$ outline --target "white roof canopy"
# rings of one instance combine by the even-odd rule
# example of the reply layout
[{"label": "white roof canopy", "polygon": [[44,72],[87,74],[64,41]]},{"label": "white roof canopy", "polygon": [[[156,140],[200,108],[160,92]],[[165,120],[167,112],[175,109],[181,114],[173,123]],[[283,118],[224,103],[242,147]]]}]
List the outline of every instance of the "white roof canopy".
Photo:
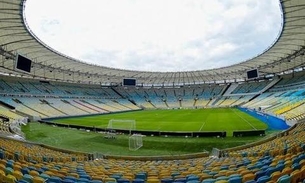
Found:
[{"label": "white roof canopy", "polygon": [[[146,86],[155,85],[166,85],[170,86],[175,85],[184,85],[203,83],[226,82],[232,82],[246,79],[246,71],[258,68],[260,77],[265,77],[271,75],[278,75],[291,72],[299,69],[303,69],[305,61],[304,59],[305,45],[305,0],[281,0],[283,23],[282,31],[277,41],[263,53],[249,60],[231,66],[207,70],[179,72],[148,72],[128,70],[124,70],[117,68],[111,68],[89,64],[62,54],[49,47],[37,38],[30,30],[26,23],[26,18],[24,15],[25,0],[0,0],[0,72],[7,74],[37,78],[69,82],[92,83],[107,85],[121,83],[123,78],[135,78],[138,84]],[[17,53],[27,57],[33,61],[32,66],[31,73],[28,74],[16,71],[14,68],[15,60]]]}]

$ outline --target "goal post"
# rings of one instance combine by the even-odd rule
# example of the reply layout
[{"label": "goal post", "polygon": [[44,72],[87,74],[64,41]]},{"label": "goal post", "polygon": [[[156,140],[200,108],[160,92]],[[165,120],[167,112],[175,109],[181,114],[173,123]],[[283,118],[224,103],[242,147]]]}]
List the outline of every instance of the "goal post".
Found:
[{"label": "goal post", "polygon": [[130,120],[116,119],[112,119],[110,120],[109,120],[107,128],[109,130],[128,130],[129,132],[130,135],[132,130],[136,130],[136,121],[134,120]]},{"label": "goal post", "polygon": [[143,136],[145,135],[138,134],[134,134],[130,136],[129,137],[129,150],[135,151],[139,149],[143,146]]}]

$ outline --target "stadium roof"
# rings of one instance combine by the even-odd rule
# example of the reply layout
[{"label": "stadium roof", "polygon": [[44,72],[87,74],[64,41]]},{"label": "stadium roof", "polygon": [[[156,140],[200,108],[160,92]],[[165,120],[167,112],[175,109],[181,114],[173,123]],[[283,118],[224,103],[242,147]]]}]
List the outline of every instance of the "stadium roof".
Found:
[{"label": "stadium roof", "polygon": [[[75,59],[58,52],[48,46],[41,41],[33,34],[27,25],[24,10],[26,4],[26,0],[0,0],[0,64],[0,72],[6,74],[36,78],[69,82],[92,83],[105,85],[120,84],[123,78],[136,78],[137,84],[145,86],[163,86],[184,85],[204,83],[218,83],[240,81],[245,80],[247,71],[258,68],[260,77],[265,77],[284,74],[302,70],[304,66],[305,36],[305,0],[281,0],[283,23],[282,31],[275,43],[267,49],[261,54],[249,60],[231,66],[214,69],[193,71],[177,72],[150,72],[127,70],[105,67],[86,63]],[[30,74],[15,70],[15,61],[17,53],[25,56],[33,61]]]}]

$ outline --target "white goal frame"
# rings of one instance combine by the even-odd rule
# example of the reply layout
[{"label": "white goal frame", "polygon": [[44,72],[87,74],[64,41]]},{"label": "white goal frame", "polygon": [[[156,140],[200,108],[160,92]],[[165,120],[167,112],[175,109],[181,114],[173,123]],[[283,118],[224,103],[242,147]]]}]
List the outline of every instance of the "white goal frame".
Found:
[{"label": "white goal frame", "polygon": [[[116,119],[112,119],[110,120],[109,120],[107,128],[109,130],[129,130],[129,134],[131,134],[132,130],[136,130],[136,121],[134,120],[130,120]],[[125,124],[129,123],[128,127],[126,129],[126,126],[121,128],[114,125],[114,123],[123,123],[121,124],[125,123]]]},{"label": "white goal frame", "polygon": [[129,137],[129,150],[135,151],[139,149],[143,146],[143,139],[144,135],[138,134],[134,134],[130,136]]}]

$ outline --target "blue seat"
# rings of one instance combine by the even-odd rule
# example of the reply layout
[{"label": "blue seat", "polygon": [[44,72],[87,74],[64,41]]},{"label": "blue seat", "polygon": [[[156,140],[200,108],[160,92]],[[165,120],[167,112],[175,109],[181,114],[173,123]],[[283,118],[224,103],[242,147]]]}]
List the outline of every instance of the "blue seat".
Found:
[{"label": "blue seat", "polygon": [[256,177],[255,179],[257,180],[261,177],[265,175],[265,172],[261,170],[255,173]]},{"label": "blue seat", "polygon": [[71,180],[73,180],[71,181],[77,182],[78,179],[76,177],[70,176],[66,176],[64,179],[68,180],[66,179]]},{"label": "blue seat", "polygon": [[285,175],[281,176],[278,180],[277,183],[290,183],[291,181],[291,176],[287,175]]},{"label": "blue seat", "polygon": [[276,167],[277,170],[275,171],[282,171],[285,167],[285,165],[281,163],[282,164],[278,164]]},{"label": "blue seat", "polygon": [[100,180],[92,180],[88,183],[104,183]]},{"label": "blue seat", "polygon": [[31,183],[23,179],[20,180],[16,182],[19,183]]},{"label": "blue seat", "polygon": [[12,174],[14,170],[10,167],[6,167],[4,171],[5,171],[5,174],[9,175],[7,174]]},{"label": "blue seat", "polygon": [[173,179],[163,178],[165,179],[161,179],[161,183],[173,183],[175,181]]},{"label": "blue seat", "polygon": [[6,168],[7,167],[13,168],[14,166],[14,161],[8,160],[6,164]]},{"label": "blue seat", "polygon": [[171,177],[175,178],[173,177],[180,175],[180,172],[173,172],[172,174],[171,172]]},{"label": "blue seat", "polygon": [[21,170],[21,171],[23,175],[28,174],[29,174],[29,170],[30,171],[27,167],[23,167]]},{"label": "blue seat", "polygon": [[144,183],[145,181],[146,180],[142,179],[137,178],[137,179],[132,180],[132,183]]},{"label": "blue seat", "polygon": [[5,153],[1,148],[0,151],[0,159],[5,159]]},{"label": "blue seat", "polygon": [[185,178],[178,178],[174,180],[176,181],[174,182],[181,182],[186,183],[187,181],[187,179]]},{"label": "blue seat", "polygon": [[45,170],[41,168],[35,170],[40,174],[43,174],[41,173],[45,172]]},{"label": "blue seat", "polygon": [[224,165],[220,167],[220,170],[228,170],[229,168],[229,166],[225,165]]},{"label": "blue seat", "polygon": [[61,181],[63,182],[61,183],[74,183],[77,182],[70,179],[65,179]]},{"label": "blue seat", "polygon": [[62,179],[60,177],[52,176],[51,177],[47,179],[47,183],[52,183],[50,182],[57,183],[61,183],[62,181]]},{"label": "blue seat", "polygon": [[298,163],[294,163],[292,166],[293,171],[294,170],[301,169],[300,164]]},{"label": "blue seat", "polygon": [[222,180],[228,180],[229,178],[225,176],[221,176],[216,178],[217,181]]},{"label": "blue seat", "polygon": [[270,167],[265,171],[265,175],[268,175],[269,176],[276,171],[277,171],[277,168],[275,167]]},{"label": "blue seat", "polygon": [[28,168],[31,172],[31,170],[35,170],[36,172],[36,168],[33,166],[28,166]]},{"label": "blue seat", "polygon": [[114,174],[109,176],[111,177],[109,178],[115,178],[117,180],[121,178],[123,176],[118,174]]},{"label": "blue seat", "polygon": [[218,172],[214,171],[209,172],[208,174],[213,176],[218,174]]},{"label": "blue seat", "polygon": [[146,173],[138,173],[135,175],[135,179],[141,179],[146,180],[147,176],[146,178]]},{"label": "blue seat", "polygon": [[300,154],[298,158],[299,158],[300,161],[304,159],[305,159],[305,154]]},{"label": "blue seat", "polygon": [[44,179],[47,180],[49,177],[50,179],[50,176],[46,174],[42,173],[39,175],[39,176]]},{"label": "blue seat", "polygon": [[231,183],[242,183],[242,178],[240,177],[232,177],[230,178],[229,178],[228,182]]},{"label": "blue seat", "polygon": [[78,182],[87,183],[89,183],[89,179],[85,178],[80,178],[76,181]]},{"label": "blue seat", "polygon": [[130,180],[121,178],[117,180],[117,183],[130,183]]},{"label": "blue seat", "polygon": [[271,180],[271,178],[269,176],[265,175],[263,176],[258,179],[257,178],[257,183],[265,183]]},{"label": "blue seat", "polygon": [[89,180],[91,180],[91,176],[86,174],[81,174],[80,173],[79,178],[83,178]]},{"label": "blue seat", "polygon": [[32,176],[28,174],[24,174],[22,178],[24,180],[31,183],[33,178]]},{"label": "blue seat", "polygon": [[229,174],[229,179],[235,177],[241,177],[239,178],[243,177],[239,174],[231,174],[230,176]]},{"label": "blue seat", "polygon": [[203,181],[200,183],[215,183],[216,181],[216,179],[210,178],[208,179],[201,180]]},{"label": "blue seat", "polygon": [[198,180],[199,180],[199,177],[196,175],[189,175],[187,176],[186,177],[187,181]]},{"label": "blue seat", "polygon": [[200,181],[198,180],[191,180],[189,181],[185,182],[187,183],[200,183]]}]

